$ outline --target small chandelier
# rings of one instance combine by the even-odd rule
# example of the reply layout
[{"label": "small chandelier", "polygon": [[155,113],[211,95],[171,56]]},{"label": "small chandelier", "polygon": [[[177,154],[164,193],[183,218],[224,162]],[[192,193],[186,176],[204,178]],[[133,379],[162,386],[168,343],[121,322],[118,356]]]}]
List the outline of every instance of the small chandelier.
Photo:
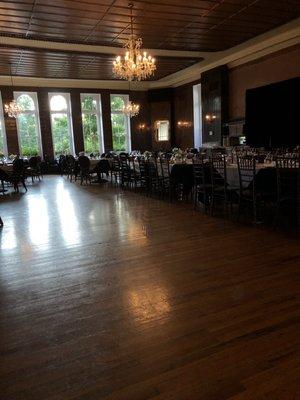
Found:
[{"label": "small chandelier", "polygon": [[13,100],[9,103],[4,105],[4,110],[7,115],[12,118],[17,118],[17,117],[23,110],[21,106],[19,106],[15,100]]},{"label": "small chandelier", "polygon": [[[12,100],[12,101],[6,104],[4,104],[4,110],[8,117],[13,118],[17,118],[17,117],[23,110],[21,106],[17,104],[18,103],[14,100]],[[13,81],[11,69],[11,64],[10,66],[10,69],[11,85],[13,89]]]},{"label": "small chandelier", "polygon": [[142,38],[134,39],[133,28],[133,17],[132,12],[133,8],[133,4],[129,3],[129,7],[131,11],[130,21],[131,29],[131,34],[129,39],[125,42],[124,47],[126,50],[125,57],[117,56],[113,64],[113,73],[121,79],[125,79],[130,81],[135,80],[140,81],[148,78],[153,75],[156,69],[155,60],[151,55],[147,55],[147,53],[141,51],[142,42]]},{"label": "small chandelier", "polygon": [[[126,116],[132,118],[130,117],[134,117],[138,115],[140,110],[140,105],[133,102],[128,99],[129,100],[125,103],[120,111]],[[129,94],[130,96],[131,87],[131,83],[132,82],[128,81],[129,89]]]},{"label": "small chandelier", "polygon": [[134,117],[138,115],[140,110],[140,105],[138,104],[133,103],[132,101],[128,101],[127,104],[124,105],[122,109],[122,113],[127,116],[131,118],[132,117]]}]

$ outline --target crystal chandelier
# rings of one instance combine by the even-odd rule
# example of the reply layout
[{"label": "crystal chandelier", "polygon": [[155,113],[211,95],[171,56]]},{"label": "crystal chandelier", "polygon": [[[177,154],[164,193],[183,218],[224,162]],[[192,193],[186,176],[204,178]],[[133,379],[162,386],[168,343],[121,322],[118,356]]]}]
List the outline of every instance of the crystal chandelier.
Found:
[{"label": "crystal chandelier", "polygon": [[[132,118],[130,117],[134,117],[138,115],[140,110],[140,105],[133,102],[128,99],[129,100],[125,103],[120,111],[126,116]],[[131,84],[130,79],[128,82],[129,88],[129,94],[130,96]]]},{"label": "crystal chandelier", "polygon": [[140,81],[144,79],[148,78],[153,75],[156,69],[155,60],[151,55],[147,55],[147,53],[141,51],[142,42],[142,38],[134,39],[133,28],[133,15],[132,17],[133,4],[129,4],[131,12],[130,20],[131,30],[131,34],[129,39],[125,42],[124,47],[126,50],[125,57],[117,56],[113,64],[113,71],[115,75],[121,79],[125,79],[130,81],[135,80]]},{"label": "crystal chandelier", "polygon": [[131,118],[132,117],[136,116],[139,114],[140,106],[139,104],[136,104],[131,101],[128,101],[127,104],[124,105],[122,109],[122,113]]},{"label": "crystal chandelier", "polygon": [[[7,115],[12,118],[17,118],[17,117],[23,110],[21,106],[17,104],[18,103],[14,100],[12,100],[12,101],[6,104],[4,104],[4,110]],[[10,66],[10,69],[11,85],[13,89],[13,81],[11,69],[11,64]]]},{"label": "crystal chandelier", "polygon": [[4,110],[7,115],[12,118],[17,118],[17,117],[22,111],[22,107],[19,106],[15,100],[13,100],[9,103],[4,105]]}]

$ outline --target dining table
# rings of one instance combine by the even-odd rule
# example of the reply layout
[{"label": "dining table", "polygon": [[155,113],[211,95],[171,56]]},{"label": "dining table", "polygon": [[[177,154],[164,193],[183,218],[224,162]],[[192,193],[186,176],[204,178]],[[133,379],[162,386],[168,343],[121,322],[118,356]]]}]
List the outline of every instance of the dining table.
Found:
[{"label": "dining table", "polygon": [[4,171],[8,173],[13,172],[13,165],[12,163],[9,163],[5,164],[0,164],[0,168]]}]

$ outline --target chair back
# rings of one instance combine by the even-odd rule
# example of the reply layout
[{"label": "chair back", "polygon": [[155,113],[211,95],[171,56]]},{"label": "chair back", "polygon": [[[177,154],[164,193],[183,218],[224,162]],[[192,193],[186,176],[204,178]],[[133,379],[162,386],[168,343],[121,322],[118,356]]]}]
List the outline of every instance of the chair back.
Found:
[{"label": "chair back", "polygon": [[29,167],[33,168],[31,169],[36,169],[38,168],[39,160],[37,156],[34,156],[30,158],[29,161]]},{"label": "chair back", "polygon": [[87,172],[85,171],[89,171],[90,167],[90,159],[86,156],[80,156],[78,159],[78,163],[81,170],[82,171]]},{"label": "chair back", "polygon": [[13,171],[15,174],[22,175],[24,173],[25,169],[24,161],[22,159],[18,158],[14,160],[13,165]]},{"label": "chair back", "polygon": [[196,187],[200,185],[204,185],[207,184],[206,179],[206,175],[205,170],[206,166],[205,165],[205,160],[204,162],[206,155],[204,154],[200,154],[199,157],[195,158],[193,158],[193,172],[194,186]]},{"label": "chair back", "polygon": [[122,173],[123,172],[128,171],[130,169],[128,157],[124,155],[120,155],[119,157],[119,161]]},{"label": "chair back", "polygon": [[151,157],[150,159],[146,161],[148,173],[149,178],[153,180],[154,179],[158,179],[158,170],[157,161],[156,157]]},{"label": "chair back", "polygon": [[213,154],[210,158],[211,179],[212,189],[223,187],[225,191],[227,184],[227,175],[226,160],[226,156],[221,154]]},{"label": "chair back", "polygon": [[120,162],[119,157],[115,155],[114,157],[113,155],[113,171],[118,172],[116,171],[120,171]]},{"label": "chair back", "polygon": [[65,158],[68,169],[74,169],[76,165],[76,163],[75,159],[73,155],[66,155],[66,157]]},{"label": "chair back", "polygon": [[287,197],[292,198],[296,198],[299,194],[300,189],[299,187],[300,161],[300,157],[292,157],[278,156],[276,159],[277,184],[278,197],[280,198]]},{"label": "chair back", "polygon": [[238,168],[239,178],[239,182],[240,190],[241,192],[251,186],[253,190],[254,191],[255,191],[256,185],[255,186],[256,180],[256,162],[255,157],[244,155],[242,156],[238,156],[237,158]]},{"label": "chair back", "polygon": [[145,159],[141,157],[138,158],[139,171],[141,178],[145,179],[147,176],[147,165]]},{"label": "chair back", "polygon": [[159,162],[159,175],[165,183],[165,181],[170,181],[170,167],[169,160],[164,158],[160,157]]}]

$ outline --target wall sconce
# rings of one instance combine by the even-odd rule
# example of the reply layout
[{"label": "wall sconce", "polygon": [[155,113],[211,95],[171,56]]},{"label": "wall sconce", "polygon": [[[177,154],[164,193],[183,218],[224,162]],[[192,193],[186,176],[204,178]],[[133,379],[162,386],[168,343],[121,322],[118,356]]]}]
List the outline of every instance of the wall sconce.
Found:
[{"label": "wall sconce", "polygon": [[177,125],[179,126],[177,127],[186,128],[191,127],[191,122],[187,121],[178,121]]},{"label": "wall sconce", "polygon": [[205,116],[205,120],[209,123],[211,123],[217,118],[216,115],[212,114],[206,114]]},{"label": "wall sconce", "polygon": [[146,128],[146,124],[144,123],[140,123],[138,126],[139,132],[142,133]]}]

